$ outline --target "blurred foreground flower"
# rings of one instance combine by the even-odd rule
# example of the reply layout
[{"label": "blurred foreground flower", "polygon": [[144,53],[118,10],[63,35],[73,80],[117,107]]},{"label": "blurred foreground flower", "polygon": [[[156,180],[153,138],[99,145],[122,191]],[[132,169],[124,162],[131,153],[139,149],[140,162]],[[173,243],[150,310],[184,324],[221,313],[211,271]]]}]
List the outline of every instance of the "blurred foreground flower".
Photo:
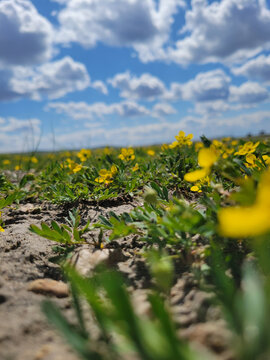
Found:
[{"label": "blurred foreground flower", "polygon": [[201,168],[203,169],[199,169],[189,173],[185,174],[184,179],[189,182],[195,182],[204,178],[210,174],[211,168],[216,161],[217,160],[217,156],[216,151],[210,148],[204,148],[199,151],[198,158],[198,163]]},{"label": "blurred foreground flower", "polygon": [[256,236],[262,235],[269,231],[270,231],[270,170],[267,170],[262,176],[261,180],[258,186],[257,194],[255,203],[251,206],[240,206],[224,208],[220,210],[218,215],[219,225],[219,230],[221,235],[234,238]]}]

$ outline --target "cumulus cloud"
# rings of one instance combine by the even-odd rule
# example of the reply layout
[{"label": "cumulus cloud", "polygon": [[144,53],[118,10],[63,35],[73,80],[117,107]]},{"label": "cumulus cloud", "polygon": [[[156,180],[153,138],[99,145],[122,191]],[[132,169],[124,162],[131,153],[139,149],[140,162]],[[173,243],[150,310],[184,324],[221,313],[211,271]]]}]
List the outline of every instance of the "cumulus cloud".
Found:
[{"label": "cumulus cloud", "polygon": [[9,100],[27,97],[35,100],[39,100],[45,96],[51,99],[59,98],[70,92],[84,89],[90,85],[90,78],[86,68],[83,64],[76,62],[71,57],[65,57],[65,58],[38,66],[39,67],[30,68],[19,66],[11,68],[13,69],[0,70],[0,76],[5,78],[0,91],[0,100]]},{"label": "cumulus cloud", "polygon": [[115,88],[121,89],[120,96],[125,98],[134,99],[153,100],[160,97],[164,94],[166,89],[164,83],[159,79],[147,73],[143,74],[139,77],[133,76],[128,72],[117,74],[112,78],[107,81]]},{"label": "cumulus cloud", "polygon": [[243,104],[249,104],[251,105],[260,103],[269,100],[269,94],[268,90],[257,83],[255,82],[246,82],[239,86],[240,87],[232,86],[230,88],[230,101],[235,102],[237,102]]},{"label": "cumulus cloud", "polygon": [[179,6],[186,6],[183,0],[145,0],[146,1],[137,0],[54,0],[65,6],[60,11],[57,16],[60,26],[57,36],[57,41],[63,44],[69,44],[72,42],[76,42],[87,48],[94,47],[98,42],[102,42],[108,45],[115,46],[131,46],[137,51],[141,60],[148,61],[154,56],[161,56],[162,49],[162,45],[168,41],[174,14],[178,11]]},{"label": "cumulus cloud", "polygon": [[225,0],[218,2],[216,1],[209,4],[207,0],[192,0],[191,5],[191,9],[187,11],[185,16],[186,24],[180,32],[182,38],[172,47],[168,51],[169,58],[179,64],[218,62],[240,62],[248,58],[257,54],[263,50],[270,47],[270,11],[264,0]]},{"label": "cumulus cloud", "polygon": [[[197,74],[195,78],[191,80],[186,83],[181,85],[181,95],[184,100],[189,100],[197,102],[211,101],[222,100],[226,100],[229,95],[229,87],[231,79],[226,75],[224,71],[220,69],[214,70]],[[180,92],[179,86],[174,85],[173,91]]]},{"label": "cumulus cloud", "polygon": [[171,104],[165,103],[159,103],[154,105],[152,110],[153,112],[153,116],[160,118],[163,118],[169,115],[171,115],[177,113],[177,110],[170,105]]},{"label": "cumulus cloud", "polygon": [[2,0],[0,3],[0,64],[5,65],[29,65],[41,63],[51,58],[53,50],[52,46],[53,36],[53,28],[49,21],[38,13],[36,9],[29,0]]},{"label": "cumulus cloud", "polygon": [[218,100],[214,101],[196,102],[194,105],[194,113],[209,117],[210,116],[219,116],[223,113],[227,111],[232,109],[232,107],[228,102],[221,100]]},{"label": "cumulus cloud", "polygon": [[231,70],[234,75],[247,77],[249,79],[261,81],[270,84],[270,55],[266,56],[262,55],[257,57],[256,58],[246,62],[246,63],[239,67],[235,67],[231,69]]},{"label": "cumulus cloud", "polygon": [[115,114],[124,117],[138,117],[142,116],[149,115],[149,110],[142,106],[134,102],[130,101],[125,101],[118,103],[108,104],[101,102],[90,104],[83,102],[70,102],[66,103],[60,102],[51,103],[47,105],[46,110],[52,109],[61,114],[65,114],[69,116],[74,119],[85,119],[92,120],[96,118],[102,118],[107,115]]}]

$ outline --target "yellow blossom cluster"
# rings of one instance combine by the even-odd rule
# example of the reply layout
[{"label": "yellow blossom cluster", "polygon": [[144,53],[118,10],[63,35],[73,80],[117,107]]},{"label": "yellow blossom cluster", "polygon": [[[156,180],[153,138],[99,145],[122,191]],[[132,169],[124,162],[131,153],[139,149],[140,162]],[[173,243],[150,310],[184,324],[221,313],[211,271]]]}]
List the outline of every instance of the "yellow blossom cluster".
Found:
[{"label": "yellow blossom cluster", "polygon": [[79,164],[78,164],[74,161],[69,158],[66,159],[67,165],[67,166],[70,170],[72,173],[76,173],[80,171],[81,170],[83,166]]},{"label": "yellow blossom cluster", "polygon": [[91,150],[82,148],[77,154],[77,156],[80,160],[81,162],[85,162],[91,155]]},{"label": "yellow blossom cluster", "polygon": [[229,138],[225,138],[221,141],[214,139],[210,147],[216,151],[220,156],[225,159],[229,157],[232,153],[233,154],[235,150],[234,147],[231,147],[232,143],[230,143],[230,138],[228,137]]},{"label": "yellow blossom cluster", "polygon": [[236,155],[245,155],[254,153],[256,150],[256,149],[260,143],[259,141],[255,143],[254,143],[250,141],[240,146],[239,147],[238,151],[233,154]]},{"label": "yellow blossom cluster", "polygon": [[118,171],[116,166],[114,165],[112,165],[110,170],[102,169],[99,172],[99,177],[94,180],[99,183],[110,184],[113,180]]},{"label": "yellow blossom cluster", "polygon": [[201,179],[193,185],[190,189],[191,191],[196,192],[202,192],[202,190],[201,190],[203,186],[207,185],[208,187],[210,184],[210,180],[209,176],[205,176],[205,177]]},{"label": "yellow blossom cluster", "polygon": [[127,148],[122,148],[121,150],[121,154],[117,155],[119,156],[117,157],[123,161],[127,161],[126,162],[134,160],[135,158],[134,150],[131,148],[125,149]]},{"label": "yellow blossom cluster", "polygon": [[178,135],[175,136],[176,141],[175,141],[168,146],[172,149],[176,147],[181,147],[185,145],[190,146],[192,145],[192,143],[191,139],[193,138],[193,134],[189,134],[186,136],[184,131],[179,131]]}]

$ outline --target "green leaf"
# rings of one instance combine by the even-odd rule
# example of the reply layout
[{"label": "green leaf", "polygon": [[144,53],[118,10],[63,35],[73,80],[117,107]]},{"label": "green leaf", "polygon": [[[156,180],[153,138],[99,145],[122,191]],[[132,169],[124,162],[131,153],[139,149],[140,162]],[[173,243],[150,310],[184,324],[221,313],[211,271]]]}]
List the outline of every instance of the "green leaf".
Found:
[{"label": "green leaf", "polygon": [[45,314],[50,322],[60,331],[65,338],[69,345],[71,345],[80,355],[83,359],[87,360],[91,359],[96,360],[102,360],[102,356],[98,353],[89,349],[89,344],[88,339],[79,332],[69,323],[59,310],[56,305],[49,301],[44,301],[42,304],[42,309]]}]

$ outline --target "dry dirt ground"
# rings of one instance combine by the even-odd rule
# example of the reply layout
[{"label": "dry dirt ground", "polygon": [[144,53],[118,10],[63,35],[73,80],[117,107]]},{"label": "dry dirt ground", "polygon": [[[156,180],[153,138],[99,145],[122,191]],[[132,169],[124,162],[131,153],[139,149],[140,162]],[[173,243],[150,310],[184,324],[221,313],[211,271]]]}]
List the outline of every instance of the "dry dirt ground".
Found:
[{"label": "dry dirt ground", "polygon": [[[65,313],[67,317],[72,318],[73,314],[70,296],[58,298],[52,294],[42,294],[29,291],[29,286],[34,280],[43,279],[63,280],[61,272],[58,266],[49,260],[54,254],[52,248],[54,243],[29,232],[29,224],[39,225],[41,221],[55,220],[62,223],[68,214],[69,209],[45,203],[30,203],[12,207],[2,212],[5,223],[5,232],[0,234],[0,360],[74,360],[79,358],[48,323],[40,309],[41,302],[48,297],[52,298]],[[200,290],[191,274],[186,272],[179,262],[176,266],[176,279],[170,295],[170,300],[175,320],[181,336],[188,339],[196,347],[209,353],[209,359],[228,360],[234,359],[229,349],[230,334],[221,318],[219,310],[211,304],[211,295]],[[139,253],[143,244],[133,237],[118,240],[106,245],[104,249],[100,250],[95,249],[90,233],[87,239],[90,243],[79,246],[74,253],[73,258],[78,270],[85,274],[89,273],[96,263],[102,259],[123,273],[128,281],[136,308],[140,314],[146,314],[148,310],[148,305],[146,300],[147,292],[151,285],[151,280],[146,265]],[[116,200],[99,205],[88,203],[80,204],[80,213],[83,221],[89,219],[93,222],[97,221],[99,215],[112,210],[119,214],[123,212],[129,212],[137,203],[133,201]]]}]

